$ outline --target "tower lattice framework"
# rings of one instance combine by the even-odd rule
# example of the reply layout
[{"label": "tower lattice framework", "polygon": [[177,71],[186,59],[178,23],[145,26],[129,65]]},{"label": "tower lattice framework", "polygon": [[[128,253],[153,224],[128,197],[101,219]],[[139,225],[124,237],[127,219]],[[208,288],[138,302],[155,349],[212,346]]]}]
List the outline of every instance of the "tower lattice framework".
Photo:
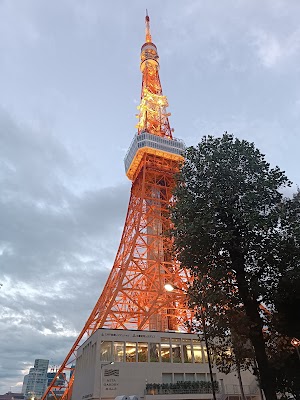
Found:
[{"label": "tower lattice framework", "polygon": [[[186,289],[188,280],[186,273],[172,254],[172,239],[167,234],[171,226],[169,215],[169,208],[172,202],[172,193],[175,186],[175,177],[183,160],[184,145],[181,141],[174,139],[169,124],[167,108],[168,104],[167,99],[163,94],[159,76],[159,60],[156,46],[152,43],[148,14],[146,20],[146,40],[141,49],[142,90],[138,116],[137,132],[125,158],[126,175],[132,180],[131,194],[123,232],[113,267],[102,292],[88,320],[44,395],[43,400],[50,394],[57,398],[54,391],[64,389],[63,399],[70,398],[75,375],[74,368],[77,350],[84,340],[99,328],[150,330],[160,331],[171,330],[186,330],[186,323],[192,316],[188,310],[186,297],[183,292],[175,291],[170,293],[165,290],[164,285],[170,282],[177,287]],[[59,386],[55,383],[63,372],[67,378],[63,386]]]}]

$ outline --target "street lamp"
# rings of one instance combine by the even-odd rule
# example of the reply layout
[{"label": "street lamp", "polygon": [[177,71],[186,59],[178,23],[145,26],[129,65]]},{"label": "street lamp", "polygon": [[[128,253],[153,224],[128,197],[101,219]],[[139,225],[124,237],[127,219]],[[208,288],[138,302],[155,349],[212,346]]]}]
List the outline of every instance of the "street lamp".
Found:
[{"label": "street lamp", "polygon": [[101,400],[102,396],[102,368],[105,366],[109,365],[113,365],[114,363],[114,361],[106,363],[100,365],[100,387],[99,400]]},{"label": "street lamp", "polygon": [[[210,379],[212,387],[212,391],[213,399],[216,400],[216,395],[214,386],[214,382],[212,370],[212,366],[209,348],[206,330],[206,324],[205,317],[202,306],[200,306],[200,317],[202,322],[203,330],[203,335],[207,351],[207,355],[209,368]],[[186,294],[188,293],[182,289],[175,286],[170,283],[165,283],[164,287],[166,291],[171,292],[174,290],[178,290]],[[194,296],[190,294],[190,295],[195,301],[197,300]]]},{"label": "street lamp", "polygon": [[296,349],[299,360],[300,362],[300,354],[299,352],[300,340],[296,338],[293,338],[291,341],[291,343]]}]

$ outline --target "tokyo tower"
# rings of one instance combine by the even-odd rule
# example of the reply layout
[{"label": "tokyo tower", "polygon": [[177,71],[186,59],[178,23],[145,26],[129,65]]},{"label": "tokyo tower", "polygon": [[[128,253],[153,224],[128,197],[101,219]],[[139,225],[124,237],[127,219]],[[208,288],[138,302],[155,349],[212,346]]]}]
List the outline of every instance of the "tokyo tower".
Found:
[{"label": "tokyo tower", "polygon": [[[146,38],[141,50],[141,58],[140,67],[142,75],[142,86],[138,117],[137,131],[125,158],[125,169],[127,177],[132,181],[131,194],[122,237],[113,266],[102,293],[84,327],[44,395],[43,400],[51,393],[56,399],[55,391],[64,390],[63,398],[70,398],[72,386],[75,374],[74,369],[77,349],[87,337],[100,328],[148,330],[162,331],[171,330],[186,330],[185,322],[191,318],[188,310],[186,297],[183,292],[166,292],[164,285],[169,282],[182,289],[187,287],[187,274],[172,254],[172,240],[167,234],[171,226],[169,215],[169,208],[172,203],[172,193],[175,186],[175,176],[184,160],[183,155],[185,147],[182,141],[174,139],[168,118],[170,115],[167,111],[168,104],[167,99],[163,94],[159,74],[159,59],[157,49],[151,38],[149,16],[145,15]],[[64,386],[59,386],[55,383],[62,374],[71,377],[65,381]]]}]

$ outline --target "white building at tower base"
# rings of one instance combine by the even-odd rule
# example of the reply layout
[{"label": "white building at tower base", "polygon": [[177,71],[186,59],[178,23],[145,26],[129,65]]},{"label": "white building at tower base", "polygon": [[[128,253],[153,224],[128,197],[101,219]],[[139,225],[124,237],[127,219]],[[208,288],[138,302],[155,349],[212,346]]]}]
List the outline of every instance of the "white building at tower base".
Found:
[{"label": "white building at tower base", "polygon": [[[212,399],[211,390],[205,382],[210,382],[210,376],[205,345],[199,339],[197,335],[188,333],[98,329],[78,350],[72,400],[109,400],[114,399],[118,396],[135,396],[139,399],[150,400],[177,400]],[[240,387],[237,376],[233,373],[226,375],[219,372],[213,367],[213,379],[218,382],[217,398],[224,400],[236,400],[240,398]],[[260,400],[260,393],[254,376],[249,371],[242,371],[242,383],[247,400]]]}]

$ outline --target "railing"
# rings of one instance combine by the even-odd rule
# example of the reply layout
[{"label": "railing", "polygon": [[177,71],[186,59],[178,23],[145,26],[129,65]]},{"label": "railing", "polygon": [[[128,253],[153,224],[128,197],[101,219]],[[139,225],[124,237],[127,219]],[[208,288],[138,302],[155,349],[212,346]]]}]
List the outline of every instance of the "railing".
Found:
[{"label": "railing", "polygon": [[[156,383],[147,384],[145,390],[144,394],[154,395],[177,394],[208,394],[212,393],[212,386],[210,382],[202,381],[190,382],[192,381],[179,381],[175,383],[164,383],[160,384]],[[219,385],[217,381],[214,381],[215,392],[219,392]]]},{"label": "railing", "polygon": [[156,395],[175,394],[209,394],[213,393],[211,388],[206,388],[186,389],[182,388],[174,389],[166,389],[158,388],[156,389],[145,389],[144,394],[147,395]]},{"label": "railing", "polygon": [[[175,388],[170,387],[166,388],[162,387],[163,386],[159,384],[155,385],[154,383],[153,387],[149,387],[145,389],[144,394],[147,395],[157,395],[180,394],[212,394],[212,390],[209,386],[190,388],[179,387]],[[224,400],[228,398],[228,396],[241,396],[241,390],[239,385],[231,384],[225,384],[224,391],[220,391],[220,387],[219,386],[215,388],[217,395],[218,400]],[[244,393],[246,397],[250,398],[250,396],[255,396],[258,392],[258,388],[253,385],[243,385]]]}]

